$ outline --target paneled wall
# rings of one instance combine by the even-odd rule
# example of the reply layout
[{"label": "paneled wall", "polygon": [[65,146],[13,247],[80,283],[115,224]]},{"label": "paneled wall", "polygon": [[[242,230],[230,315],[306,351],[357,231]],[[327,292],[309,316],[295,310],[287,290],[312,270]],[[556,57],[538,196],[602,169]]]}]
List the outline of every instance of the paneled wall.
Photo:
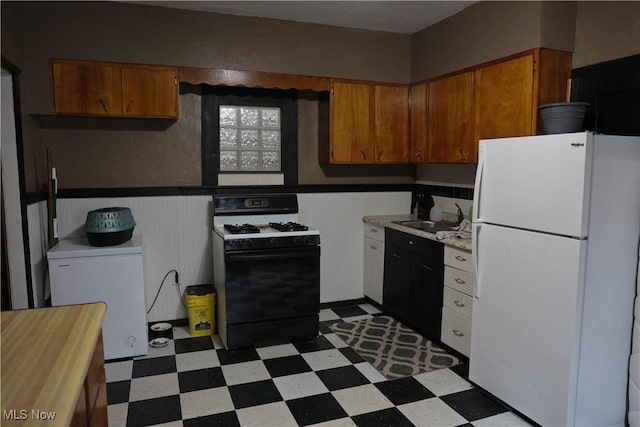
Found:
[{"label": "paneled wall", "polygon": [[[157,293],[162,279],[170,269],[179,270],[181,292],[189,285],[213,282],[211,232],[212,196],[167,196],[154,197],[59,199],[58,204],[59,232],[62,237],[76,237],[84,235],[82,228],[89,210],[112,206],[125,206],[131,208],[137,224],[133,234],[143,235],[144,245],[145,298],[148,310]],[[366,215],[408,213],[410,208],[411,192],[369,192],[365,193],[343,193],[299,194],[299,221],[321,231],[321,302],[339,301],[363,297],[363,255],[364,227],[361,218]],[[186,311],[181,305],[177,289],[170,274],[163,287],[154,308],[147,316],[148,321],[168,320],[187,317]]]}]

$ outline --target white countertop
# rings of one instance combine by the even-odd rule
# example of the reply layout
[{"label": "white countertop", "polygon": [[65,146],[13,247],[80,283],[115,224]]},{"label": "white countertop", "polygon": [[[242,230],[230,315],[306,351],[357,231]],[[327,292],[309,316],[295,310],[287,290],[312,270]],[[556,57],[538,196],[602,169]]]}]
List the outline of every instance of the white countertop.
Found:
[{"label": "white countertop", "polygon": [[415,215],[407,214],[401,214],[399,215],[381,215],[363,216],[363,222],[382,227],[386,227],[432,240],[440,242],[446,245],[469,251],[471,251],[471,233],[462,233],[466,238],[448,237],[443,237],[434,233],[392,223],[395,221],[401,221],[417,219]]}]

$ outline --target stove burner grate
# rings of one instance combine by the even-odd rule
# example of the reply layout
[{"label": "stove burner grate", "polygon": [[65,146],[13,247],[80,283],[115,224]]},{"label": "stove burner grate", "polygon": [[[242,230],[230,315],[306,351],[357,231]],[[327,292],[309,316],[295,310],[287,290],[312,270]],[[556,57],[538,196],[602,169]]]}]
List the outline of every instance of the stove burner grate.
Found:
[{"label": "stove burner grate", "polygon": [[224,224],[224,228],[228,233],[233,234],[247,234],[260,233],[260,229],[252,224],[235,225],[231,224]]},{"label": "stove burner grate", "polygon": [[282,223],[269,222],[269,226],[274,229],[281,232],[302,231],[307,231],[309,227],[294,222]]}]

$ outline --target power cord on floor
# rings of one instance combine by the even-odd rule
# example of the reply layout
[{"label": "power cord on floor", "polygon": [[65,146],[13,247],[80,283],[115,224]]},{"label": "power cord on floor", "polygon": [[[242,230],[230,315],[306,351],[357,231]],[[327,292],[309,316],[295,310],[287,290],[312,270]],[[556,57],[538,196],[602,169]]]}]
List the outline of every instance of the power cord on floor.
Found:
[{"label": "power cord on floor", "polygon": [[[180,296],[179,281],[179,274],[177,270],[173,269],[170,269],[166,274],[162,280],[159,288],[153,301],[151,306],[146,312],[148,315],[154,306],[157,300],[164,283],[168,276],[173,272],[174,274],[174,281],[178,289],[178,292]],[[180,299],[182,303],[184,307],[184,300],[183,302],[181,297]]]}]

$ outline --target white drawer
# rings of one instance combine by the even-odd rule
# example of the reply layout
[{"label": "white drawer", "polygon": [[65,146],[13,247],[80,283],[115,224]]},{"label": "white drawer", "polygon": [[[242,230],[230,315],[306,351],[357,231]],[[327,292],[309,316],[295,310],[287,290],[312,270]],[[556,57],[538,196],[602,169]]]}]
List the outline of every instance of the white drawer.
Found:
[{"label": "white drawer", "polygon": [[472,311],[473,297],[470,296],[451,288],[447,286],[444,287],[443,302],[443,306],[450,309],[467,318],[472,319]]},{"label": "white drawer", "polygon": [[468,295],[472,296],[474,295],[475,279],[474,274],[468,271],[465,271],[445,265],[444,268],[444,285],[450,287]]},{"label": "white drawer", "polygon": [[471,320],[460,315],[451,310],[446,307],[443,307],[441,333],[441,341],[469,358],[470,350],[471,326]]},{"label": "white drawer", "polygon": [[384,227],[380,227],[372,224],[366,223],[365,224],[365,237],[368,237],[377,240],[381,242],[384,242],[385,233],[384,231]]},{"label": "white drawer", "polygon": [[463,270],[471,272],[473,271],[472,264],[471,253],[466,251],[450,247],[445,245],[444,252],[444,264]]}]

